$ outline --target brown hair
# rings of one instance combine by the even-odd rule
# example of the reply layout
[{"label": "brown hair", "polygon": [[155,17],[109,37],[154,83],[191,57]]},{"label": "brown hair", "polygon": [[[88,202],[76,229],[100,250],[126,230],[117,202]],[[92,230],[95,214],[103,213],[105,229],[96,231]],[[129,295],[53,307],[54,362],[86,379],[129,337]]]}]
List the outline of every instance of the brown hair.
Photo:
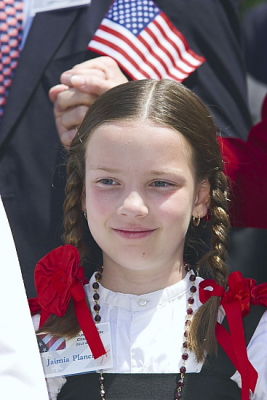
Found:
[{"label": "brown hair", "polygon": [[[207,223],[211,232],[211,249],[198,262],[198,267],[203,277],[212,277],[221,285],[226,286],[228,272],[225,263],[228,232],[230,224],[227,209],[228,186],[226,177],[223,172],[223,165],[221,153],[216,137],[216,128],[209,110],[197,96],[183,85],[171,80],[139,80],[120,85],[110,90],[100,97],[91,107],[85,117],[71,146],[67,167],[67,175],[66,196],[64,206],[64,212],[65,242],[78,247],[84,259],[91,253],[87,243],[84,239],[84,231],[82,211],[82,199],[84,187],[85,165],[85,153],[88,139],[94,130],[104,123],[116,120],[127,120],[146,119],[156,124],[172,128],[180,132],[190,144],[192,148],[197,180],[209,179],[210,185],[210,221]],[[216,351],[215,327],[219,302],[214,297],[201,307],[194,317],[190,332],[191,347],[199,360],[203,358],[206,351],[210,353]],[[190,225],[186,240],[185,255],[190,247],[190,241],[199,235],[199,229]],[[73,327],[77,322],[74,318],[71,324],[64,330],[64,334],[73,331]],[[58,333],[54,322],[48,330]],[[59,333],[63,334],[62,326]],[[93,242],[93,247],[98,245]]]}]

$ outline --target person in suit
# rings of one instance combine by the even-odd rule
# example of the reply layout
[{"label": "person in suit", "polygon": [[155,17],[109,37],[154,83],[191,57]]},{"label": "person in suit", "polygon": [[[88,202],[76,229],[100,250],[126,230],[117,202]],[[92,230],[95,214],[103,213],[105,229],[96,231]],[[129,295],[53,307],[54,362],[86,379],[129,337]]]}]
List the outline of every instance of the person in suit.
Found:
[{"label": "person in suit", "polygon": [[[240,269],[247,275],[252,276],[259,281],[267,281],[264,252],[265,229],[256,229],[266,227],[266,218],[257,211],[262,209],[262,192],[255,196],[259,189],[260,185],[255,188],[256,192],[246,187],[244,174],[249,177],[240,167],[240,161],[244,155],[248,156],[249,164],[255,171],[255,165],[251,155],[256,158],[254,151],[257,150],[257,143],[255,147],[254,132],[248,145],[238,139],[246,140],[251,127],[251,122],[247,102],[244,62],[242,56],[242,35],[239,27],[238,14],[238,1],[211,3],[207,1],[200,5],[190,1],[191,8],[184,9],[180,1],[171,7],[171,2],[156,2],[170,16],[182,33],[185,33],[190,45],[193,49],[206,58],[206,62],[189,77],[182,82],[201,96],[212,110],[218,127],[219,134],[225,138],[229,137],[229,141],[222,140],[224,152],[227,157],[235,154],[234,161],[231,165],[230,177],[235,181],[242,180],[242,192],[238,195],[246,199],[240,219],[240,204],[235,200],[235,211],[239,218],[235,218],[234,225],[231,236],[230,263],[233,269]],[[63,144],[67,149],[88,107],[81,104],[88,104],[89,99],[84,100],[86,95],[100,94],[117,82],[124,82],[125,76],[120,70],[113,60],[103,57],[76,66],[61,76],[61,84],[54,87],[50,90],[50,98],[55,104],[54,111],[59,134]],[[190,11],[193,7],[199,18],[194,19],[190,18]],[[255,181],[259,181],[264,172],[262,168]],[[105,74],[101,77],[95,75],[96,69]],[[204,23],[205,18],[209,19],[209,24]],[[262,147],[263,151],[265,144],[261,138]],[[231,36],[231,41],[227,40]]]},{"label": "person in suit", "polygon": [[[171,20],[176,28],[184,35],[191,49],[205,58],[205,62],[182,82],[195,92],[208,104],[212,111],[221,135],[227,137],[236,137],[246,139],[251,123],[247,102],[245,68],[242,51],[242,34],[239,22],[239,0],[231,0],[215,2],[207,0],[200,4],[195,0],[189,0],[186,7],[182,1],[158,0],[156,4]],[[61,82],[68,86],[80,88],[79,82],[70,82],[65,73]],[[69,97],[70,103],[63,104],[63,110],[73,107],[75,100]],[[67,129],[72,124],[77,126],[77,121],[65,120]],[[88,64],[83,64],[80,68],[85,76]],[[120,62],[119,64],[124,74],[129,77],[127,70]],[[77,73],[79,68],[75,67],[71,74]],[[194,9],[194,18],[192,18],[191,9]],[[92,92],[95,88],[86,88]],[[89,63],[90,73],[92,68]],[[204,23],[209,20],[209,24]],[[81,117],[78,122],[81,122]]]},{"label": "person in suit", "polygon": [[[33,270],[38,259],[50,249],[60,243],[60,235],[62,231],[62,206],[64,194],[64,173],[59,165],[66,161],[56,133],[56,127],[53,117],[53,107],[48,96],[49,89],[58,83],[63,72],[84,61],[94,58],[97,54],[87,50],[88,44],[112,2],[111,0],[100,0],[82,6],[37,13],[33,20],[22,51],[1,124],[0,145],[0,191],[14,237],[27,291],[30,296],[34,295]],[[208,0],[200,3],[196,0],[188,0],[186,4],[182,1],[160,0],[156,3],[169,17],[173,23],[185,36],[193,50],[206,58],[206,62],[185,80],[184,84],[196,92],[210,107],[222,135],[245,138],[251,123],[246,102],[246,88],[243,59],[240,48],[241,38],[238,21],[238,12],[239,0],[218,1]]]}]

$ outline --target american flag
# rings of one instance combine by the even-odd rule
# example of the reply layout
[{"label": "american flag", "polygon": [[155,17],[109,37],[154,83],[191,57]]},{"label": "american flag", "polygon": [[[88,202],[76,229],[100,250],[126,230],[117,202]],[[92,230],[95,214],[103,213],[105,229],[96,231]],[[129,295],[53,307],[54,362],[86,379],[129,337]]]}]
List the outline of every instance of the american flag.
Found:
[{"label": "american flag", "polygon": [[64,338],[53,336],[50,334],[38,334],[37,336],[37,340],[39,348],[40,353],[46,352],[49,351],[54,351],[61,350],[66,348],[66,343],[64,339]]},{"label": "american flag", "polygon": [[89,49],[100,54],[109,56],[116,60],[121,67],[125,70],[132,79],[160,79],[167,78],[182,81],[205,62],[205,58],[195,53],[189,46],[188,42],[181,32],[177,29],[164,12],[157,7],[154,1],[150,0],[115,0],[103,20],[92,39],[88,45]]}]

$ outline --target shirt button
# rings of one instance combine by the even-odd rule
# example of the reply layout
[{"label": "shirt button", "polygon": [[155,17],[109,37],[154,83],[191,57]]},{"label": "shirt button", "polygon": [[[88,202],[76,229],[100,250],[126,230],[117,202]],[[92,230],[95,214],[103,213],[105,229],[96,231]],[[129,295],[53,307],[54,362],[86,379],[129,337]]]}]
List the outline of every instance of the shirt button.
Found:
[{"label": "shirt button", "polygon": [[138,301],[139,306],[146,306],[148,302],[148,300],[143,298],[140,298]]}]

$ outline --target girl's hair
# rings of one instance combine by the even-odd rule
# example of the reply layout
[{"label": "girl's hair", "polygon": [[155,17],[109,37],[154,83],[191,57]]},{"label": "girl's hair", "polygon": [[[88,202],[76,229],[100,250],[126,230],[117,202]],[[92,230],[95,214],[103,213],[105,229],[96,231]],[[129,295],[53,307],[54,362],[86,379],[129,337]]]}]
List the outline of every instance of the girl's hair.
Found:
[{"label": "girl's hair", "polygon": [[[171,80],[139,80],[120,85],[110,90],[100,97],[90,108],[85,117],[71,146],[67,167],[67,173],[66,196],[64,205],[65,219],[64,217],[65,242],[78,247],[84,261],[92,254],[98,251],[97,246],[92,238],[84,240],[84,218],[82,214],[82,200],[84,193],[85,165],[85,155],[87,143],[90,136],[96,128],[105,123],[117,120],[148,120],[158,125],[171,128],[181,133],[192,147],[193,161],[198,182],[207,178],[210,183],[210,196],[209,221],[202,221],[199,227],[195,227],[191,223],[188,231],[184,255],[192,253],[192,247],[204,224],[210,227],[210,240],[209,251],[197,261],[197,267],[204,278],[210,277],[216,280],[221,286],[226,286],[228,272],[225,263],[228,232],[230,224],[227,210],[228,206],[228,186],[226,176],[224,175],[222,158],[216,135],[217,130],[209,110],[197,96],[183,85]],[[219,303],[217,298],[213,297],[196,312],[190,331],[191,346],[200,361],[204,356],[205,352],[212,353],[216,351],[215,327]],[[68,321],[65,330],[60,326],[60,333],[56,327],[56,322],[50,323],[53,333],[67,334],[73,331],[77,319],[65,316]],[[72,327],[68,322],[73,320]],[[88,249],[88,242],[92,243]],[[199,258],[198,254],[193,256]]]}]

